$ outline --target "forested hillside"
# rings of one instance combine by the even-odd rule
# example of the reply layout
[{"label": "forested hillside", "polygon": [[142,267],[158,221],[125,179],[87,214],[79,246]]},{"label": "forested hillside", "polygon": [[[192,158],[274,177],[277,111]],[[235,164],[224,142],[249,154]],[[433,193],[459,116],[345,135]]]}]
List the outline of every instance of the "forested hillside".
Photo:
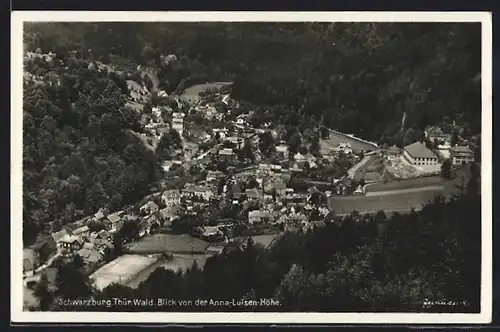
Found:
[{"label": "forested hillside", "polygon": [[[123,63],[146,64],[157,67],[162,87],[169,91],[180,90],[190,84],[212,80],[234,80],[232,97],[256,103],[259,118],[305,128],[320,125],[359,135],[366,139],[394,143],[428,125],[454,121],[473,133],[480,132],[480,45],[481,41],[480,24],[468,23],[299,23],[184,23],[132,23],[125,25],[110,23],[72,25],[55,23],[28,29],[27,46],[53,49],[57,54],[69,49],[81,49],[84,54],[90,49],[96,57],[105,62],[119,57]],[[166,66],[162,55],[176,55],[179,60]],[[402,114],[406,114],[405,129],[401,130]]]},{"label": "forested hillside", "polygon": [[105,206],[115,210],[127,203],[134,202],[148,193],[148,185],[157,178],[157,167],[154,154],[145,148],[127,129],[141,131],[138,119],[139,114],[125,105],[128,90],[125,81],[116,74],[99,71],[86,60],[77,56],[60,58],[48,62],[38,58],[25,61],[25,71],[33,76],[24,80],[23,127],[23,185],[24,207],[23,220],[24,240],[27,245],[40,233],[58,230],[62,225],[90,214]]}]

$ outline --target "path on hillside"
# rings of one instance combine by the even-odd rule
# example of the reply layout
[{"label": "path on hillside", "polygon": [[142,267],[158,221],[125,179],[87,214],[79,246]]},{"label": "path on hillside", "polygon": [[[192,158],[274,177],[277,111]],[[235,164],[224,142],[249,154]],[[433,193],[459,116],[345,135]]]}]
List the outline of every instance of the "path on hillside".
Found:
[{"label": "path on hillside", "polygon": [[159,79],[157,75],[152,68],[147,68],[142,70],[142,73],[147,75],[151,80],[153,85],[153,88],[151,92],[156,91],[158,90],[159,84],[160,83]]},{"label": "path on hillside", "polygon": [[440,186],[430,186],[415,188],[399,189],[395,190],[377,191],[371,192],[367,192],[365,196],[370,197],[382,196],[389,195],[401,194],[417,192],[428,191],[441,191],[445,190],[443,185],[438,185]]},{"label": "path on hillside", "polygon": [[353,179],[356,172],[359,168],[363,166],[370,160],[371,156],[364,156],[362,160],[356,164],[347,171],[349,178]]}]

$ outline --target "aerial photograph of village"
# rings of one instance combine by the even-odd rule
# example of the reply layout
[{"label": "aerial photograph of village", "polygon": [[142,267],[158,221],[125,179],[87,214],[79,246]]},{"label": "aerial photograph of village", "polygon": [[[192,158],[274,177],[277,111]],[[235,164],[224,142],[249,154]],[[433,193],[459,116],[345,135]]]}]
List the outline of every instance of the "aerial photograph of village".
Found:
[{"label": "aerial photograph of village", "polygon": [[23,311],[194,312],[371,312],[476,313],[480,311],[481,259],[481,23],[274,22],[65,22],[24,23],[23,38]]}]

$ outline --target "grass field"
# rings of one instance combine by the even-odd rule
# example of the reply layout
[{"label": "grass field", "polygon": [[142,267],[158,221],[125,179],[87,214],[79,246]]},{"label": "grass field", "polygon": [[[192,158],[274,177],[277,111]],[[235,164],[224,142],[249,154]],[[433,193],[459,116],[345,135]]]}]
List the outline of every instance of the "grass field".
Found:
[{"label": "grass field", "polygon": [[417,209],[432,200],[438,195],[442,195],[444,191],[433,190],[428,191],[416,192],[394,194],[394,195],[375,196],[339,197],[331,197],[328,202],[329,208],[334,210],[338,214],[347,214],[353,211],[364,212],[375,212],[379,210],[394,211],[410,211],[412,207]]},{"label": "grass field", "polygon": [[132,288],[136,288],[144,281],[148,278],[150,274],[160,267],[170,270],[177,271],[180,269],[185,270],[193,265],[195,260],[199,268],[203,268],[207,259],[212,255],[200,254],[191,255],[175,254],[172,261],[165,261],[161,260],[149,266],[138,274],[133,278],[125,285]]},{"label": "grass field", "polygon": [[228,85],[233,83],[231,82],[211,82],[209,83],[194,85],[184,90],[184,92],[180,95],[181,99],[186,100],[184,101],[194,102],[198,101],[200,99],[199,94],[200,92],[213,88],[219,88],[225,85]]},{"label": "grass field", "polygon": [[442,185],[447,181],[445,179],[439,176],[431,176],[433,177],[414,178],[416,179],[398,180],[392,181],[385,183],[382,182],[370,184],[367,185],[366,190],[367,192],[371,192],[393,190],[408,189],[431,186]]},{"label": "grass field", "polygon": [[[373,188],[377,191],[389,191],[394,190],[395,194],[386,194],[379,196],[334,197],[329,198],[329,208],[334,210],[338,214],[347,214],[353,211],[364,212],[375,212],[379,210],[404,212],[405,211],[410,211],[412,207],[417,209],[432,200],[439,195],[443,196],[447,198],[460,192],[460,186],[467,183],[470,172],[469,165],[455,171],[453,180],[445,180],[438,177],[432,177],[413,179],[383,183],[378,183],[367,187],[367,191],[373,193]],[[396,190],[411,189],[422,188],[422,191],[402,192]],[[436,187],[440,187],[439,191]]]},{"label": "grass field", "polygon": [[91,275],[89,278],[93,280],[96,287],[101,290],[112,283],[117,283],[124,284],[149,266],[156,262],[156,258],[137,255],[123,255],[102,267]]},{"label": "grass field", "polygon": [[131,244],[127,246],[131,253],[140,254],[163,253],[163,252],[178,253],[189,253],[193,252],[197,253],[202,252],[208,247],[209,243],[200,239],[191,236],[186,234],[179,235],[175,234],[156,234],[154,235],[145,237],[139,241]]},{"label": "grass field", "polygon": [[276,238],[277,234],[268,234],[266,235],[260,235],[252,236],[254,243],[259,244],[266,248],[269,247],[269,246],[275,238]]},{"label": "grass field", "polygon": [[375,181],[382,181],[382,176],[385,167],[382,160],[382,157],[375,155],[370,157],[370,159],[365,164],[358,168],[354,174],[354,180],[358,181],[362,179],[368,182]]},{"label": "grass field", "polygon": [[340,143],[349,143],[354,152],[357,152],[362,150],[367,151],[372,151],[378,148],[370,144],[359,141],[350,137],[346,135],[340,134],[334,132],[330,132],[328,139],[320,141],[321,145],[321,152],[324,154],[335,147]]},{"label": "grass field", "polygon": [[449,181],[440,176],[433,176],[402,180],[393,180],[386,183],[381,182],[367,185],[366,190],[367,192],[371,192],[395,190],[410,189],[423,187],[440,186],[444,186],[445,195],[447,196],[458,193],[460,189],[456,187],[462,185],[462,177],[465,185],[466,184],[470,175],[470,169],[468,165],[453,172],[455,177]]}]

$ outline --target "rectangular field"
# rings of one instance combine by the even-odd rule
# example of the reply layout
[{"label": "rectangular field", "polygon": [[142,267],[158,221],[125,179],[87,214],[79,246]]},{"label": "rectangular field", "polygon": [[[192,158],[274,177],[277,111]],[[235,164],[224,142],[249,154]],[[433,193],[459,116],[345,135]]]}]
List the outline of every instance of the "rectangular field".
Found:
[{"label": "rectangular field", "polygon": [[184,271],[192,266],[195,261],[200,269],[204,267],[206,260],[212,255],[202,254],[189,255],[179,254],[175,254],[172,261],[165,261],[161,260],[156,262],[148,267],[142,271],[129,281],[126,285],[132,288],[136,288],[144,281],[158,268],[162,267],[166,269],[175,271],[182,270]]},{"label": "rectangular field", "polygon": [[191,102],[196,102],[200,100],[199,93],[205,91],[209,89],[216,88],[218,89],[226,85],[229,85],[233,83],[231,82],[212,82],[210,83],[200,84],[194,85],[190,87],[185,89],[183,93],[181,94],[180,98],[186,101]]},{"label": "rectangular field", "polygon": [[440,176],[433,176],[418,178],[403,180],[391,180],[386,183],[381,182],[367,185],[366,190],[368,192],[372,192],[396,190],[411,189],[425,187],[440,186],[444,186],[444,193],[447,197],[460,192],[459,186],[466,185],[470,176],[470,170],[469,166],[465,166],[453,171],[454,179],[447,180]]},{"label": "rectangular field", "polygon": [[334,210],[336,214],[347,214],[354,211],[363,212],[376,212],[380,210],[391,211],[400,211],[398,212],[410,211],[412,207],[419,209],[422,205],[427,203],[432,200],[437,196],[443,194],[443,191],[432,190],[430,191],[426,191],[405,193],[401,193],[393,195],[376,196],[366,197],[368,196],[348,197],[330,197],[328,202],[329,208]]},{"label": "rectangular field", "polygon": [[209,243],[205,241],[186,234],[157,234],[145,237],[139,241],[128,246],[130,252],[138,254],[165,253],[163,252],[180,253],[189,253],[193,252],[197,253],[202,252],[208,247]]},{"label": "rectangular field", "polygon": [[113,283],[125,284],[131,279],[149,266],[156,262],[156,258],[137,255],[123,255],[99,269],[90,276],[90,279],[93,280],[96,287],[101,290]]},{"label": "rectangular field", "polygon": [[349,143],[354,152],[358,152],[363,150],[368,151],[376,150],[377,148],[370,144],[359,141],[348,136],[332,132],[330,132],[328,139],[320,141],[321,151],[323,153],[325,153],[331,149],[335,147],[340,143]]},{"label": "rectangular field", "polygon": [[265,235],[260,235],[252,236],[254,243],[259,244],[266,248],[270,245],[277,235],[278,234],[267,234]]},{"label": "rectangular field", "polygon": [[408,189],[431,186],[442,185],[447,181],[445,179],[439,176],[431,176],[433,177],[414,178],[416,179],[399,180],[391,181],[386,183],[380,182],[367,185],[366,190],[367,192],[382,191],[393,190]]}]

